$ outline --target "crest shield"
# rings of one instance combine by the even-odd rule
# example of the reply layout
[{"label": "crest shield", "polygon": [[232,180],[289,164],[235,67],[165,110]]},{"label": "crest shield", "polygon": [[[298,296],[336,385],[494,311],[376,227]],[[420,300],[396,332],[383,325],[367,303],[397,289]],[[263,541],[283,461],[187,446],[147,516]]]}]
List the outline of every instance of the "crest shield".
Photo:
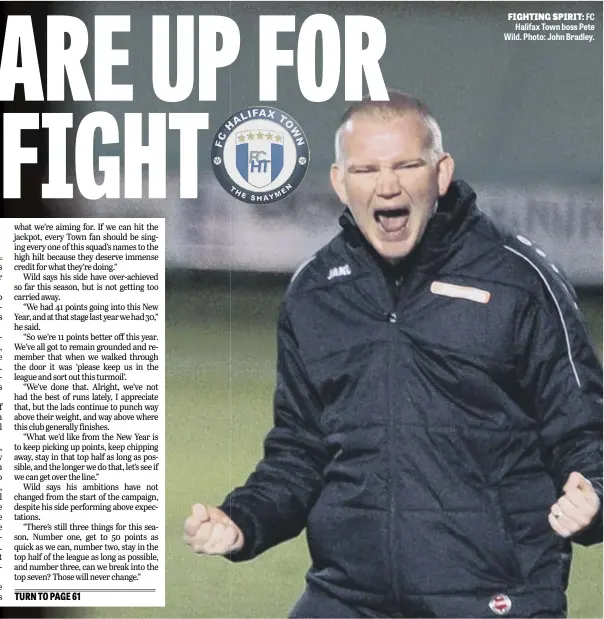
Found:
[{"label": "crest shield", "polygon": [[283,168],[284,135],[280,132],[270,131],[248,131],[236,133],[236,168],[245,181],[259,189],[268,185],[276,179]]}]

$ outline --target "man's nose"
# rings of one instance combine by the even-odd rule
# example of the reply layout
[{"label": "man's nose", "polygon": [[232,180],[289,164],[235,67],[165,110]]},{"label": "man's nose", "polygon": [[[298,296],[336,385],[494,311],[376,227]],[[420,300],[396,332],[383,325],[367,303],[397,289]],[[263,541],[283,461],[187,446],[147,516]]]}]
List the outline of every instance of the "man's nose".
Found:
[{"label": "man's nose", "polygon": [[398,196],[401,192],[401,187],[396,172],[390,169],[380,170],[378,176],[376,190],[377,195],[384,198],[390,198]]}]

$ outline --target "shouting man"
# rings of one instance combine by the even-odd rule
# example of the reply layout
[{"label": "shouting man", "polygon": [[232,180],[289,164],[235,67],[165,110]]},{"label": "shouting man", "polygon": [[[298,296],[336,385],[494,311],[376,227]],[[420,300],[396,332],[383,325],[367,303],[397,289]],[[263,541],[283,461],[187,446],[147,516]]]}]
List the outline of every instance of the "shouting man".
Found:
[{"label": "shouting man", "polygon": [[454,161],[443,149],[439,125],[422,101],[394,91],[387,102],[355,102],[345,114],[336,134],[336,158],[331,170],[331,183],[346,209],[340,220],[343,231],[296,272],[283,301],[278,327],[278,360],[273,427],[265,440],[265,455],[244,486],[232,491],[219,508],[197,504],[185,524],[185,540],[197,553],[227,556],[232,561],[248,560],[306,529],[312,561],[305,590],[290,617],[565,617],[567,610],[566,596],[572,541],[586,545],[602,541],[602,370],[588,337],[573,289],[555,264],[527,239],[501,230],[477,207],[475,192],[464,181],[453,181]]}]

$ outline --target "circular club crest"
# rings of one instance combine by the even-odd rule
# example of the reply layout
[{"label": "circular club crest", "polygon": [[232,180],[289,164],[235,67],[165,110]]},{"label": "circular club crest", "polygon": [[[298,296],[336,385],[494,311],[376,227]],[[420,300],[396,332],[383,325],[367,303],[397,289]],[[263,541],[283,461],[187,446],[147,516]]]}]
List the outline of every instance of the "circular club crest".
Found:
[{"label": "circular club crest", "polygon": [[512,604],[510,599],[507,595],[499,594],[492,597],[489,603],[489,607],[492,612],[498,615],[502,615],[506,614],[511,610]]},{"label": "circular club crest", "polygon": [[215,175],[222,186],[230,195],[246,203],[271,203],[283,199],[297,188],[305,176],[309,159],[309,147],[305,134],[294,118],[278,109],[264,106],[244,108],[231,116],[221,125],[215,136],[211,153],[212,163]]}]

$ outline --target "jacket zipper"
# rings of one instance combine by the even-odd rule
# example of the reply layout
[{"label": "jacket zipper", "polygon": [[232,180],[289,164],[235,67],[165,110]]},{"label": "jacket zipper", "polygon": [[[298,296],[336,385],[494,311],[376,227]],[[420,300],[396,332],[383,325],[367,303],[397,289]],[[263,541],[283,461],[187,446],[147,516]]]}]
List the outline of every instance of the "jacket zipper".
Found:
[{"label": "jacket zipper", "polygon": [[[398,565],[399,557],[397,556],[398,548],[396,541],[396,508],[394,474],[395,467],[393,443],[395,439],[395,429],[396,423],[392,389],[392,363],[394,347],[393,340],[397,331],[393,331],[394,335],[389,339],[388,356],[387,388],[388,406],[388,455],[389,513],[388,534],[389,546],[389,557],[390,569],[392,574],[391,579],[394,599],[398,607],[402,609],[402,602],[400,594],[399,569]],[[397,325],[398,321],[397,308],[400,286],[402,282],[402,278],[396,281],[395,294],[390,294],[392,303],[391,310],[386,313],[386,320],[392,325]],[[384,278],[388,291],[392,293],[391,287],[388,281]]]},{"label": "jacket zipper", "polygon": [[[400,610],[404,607],[400,589],[399,572],[398,566],[399,558],[397,554],[399,549],[396,543],[396,508],[394,478],[395,465],[393,444],[394,438],[394,429],[396,424],[394,408],[392,398],[392,358],[394,347],[392,338],[388,338],[388,370],[386,380],[386,386],[388,405],[388,431],[387,444],[388,454],[387,458],[388,464],[387,480],[389,503],[389,510],[387,528],[388,549],[387,549],[389,568],[391,572],[390,579],[394,601]],[[394,291],[391,283],[382,269],[378,267],[378,271],[381,277],[382,283],[388,293],[389,305],[390,310],[381,314],[383,320],[394,326],[399,322],[399,316],[397,312],[404,284],[408,283],[407,278],[399,277],[395,280]]]}]

